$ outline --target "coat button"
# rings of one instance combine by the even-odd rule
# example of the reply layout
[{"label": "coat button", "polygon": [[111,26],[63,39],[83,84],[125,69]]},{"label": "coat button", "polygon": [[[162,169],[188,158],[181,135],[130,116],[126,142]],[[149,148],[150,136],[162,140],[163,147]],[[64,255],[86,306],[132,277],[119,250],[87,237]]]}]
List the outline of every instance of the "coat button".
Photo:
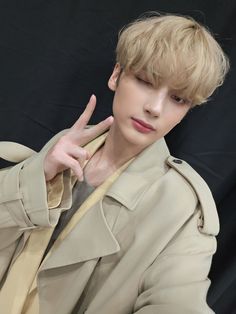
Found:
[{"label": "coat button", "polygon": [[182,164],[184,162],[182,160],[178,159],[174,159],[173,162],[177,164]]}]

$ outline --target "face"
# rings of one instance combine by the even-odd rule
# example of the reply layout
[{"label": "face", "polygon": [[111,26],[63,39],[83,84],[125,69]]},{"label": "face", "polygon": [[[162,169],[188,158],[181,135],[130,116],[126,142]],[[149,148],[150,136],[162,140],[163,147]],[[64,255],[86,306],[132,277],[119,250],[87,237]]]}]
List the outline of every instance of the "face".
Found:
[{"label": "face", "polygon": [[115,92],[113,103],[113,113],[114,117],[113,130],[124,141],[128,144],[141,150],[153,143],[168,133],[172,128],[178,124],[190,109],[191,103],[177,95],[179,94],[169,88],[168,84],[163,84],[158,87],[154,87],[147,79],[144,73],[136,75],[122,71],[120,76],[120,67],[117,63],[108,82],[109,88]]}]

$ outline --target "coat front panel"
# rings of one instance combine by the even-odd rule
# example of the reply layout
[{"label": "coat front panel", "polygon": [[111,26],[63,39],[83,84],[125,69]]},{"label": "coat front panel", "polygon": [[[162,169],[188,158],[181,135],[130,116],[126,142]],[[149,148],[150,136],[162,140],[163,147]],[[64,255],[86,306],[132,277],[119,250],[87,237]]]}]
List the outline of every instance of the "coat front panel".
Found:
[{"label": "coat front panel", "polygon": [[[70,297],[76,291],[74,296],[75,306],[73,313],[103,313],[129,314],[142,309],[146,301],[142,300],[147,290],[153,289],[152,294],[160,294],[158,303],[162,304],[167,299],[172,286],[176,286],[175,297],[168,301],[175,310],[181,305],[177,287],[181,286],[193,304],[199,302],[193,298],[193,291],[204,291],[202,298],[205,299],[209,283],[207,276],[211,261],[211,257],[215,250],[215,238],[199,232],[198,226],[201,210],[194,190],[175,170],[169,169],[156,180],[150,182],[145,192],[138,200],[134,208],[129,208],[122,204],[118,193],[117,200],[112,192],[113,197],[107,195],[98,205],[94,206],[83,220],[78,223],[77,237],[80,241],[79,230],[83,223],[81,234],[88,230],[86,236],[91,240],[90,244],[85,240],[84,245],[93,251],[92,241],[96,242],[100,235],[96,225],[97,219],[91,218],[97,211],[101,213],[120,247],[119,251],[104,256],[73,264],[73,265],[44,270],[44,275],[40,274],[39,279],[39,295],[42,300],[49,295],[48,302],[40,305],[42,313],[53,311],[63,314],[65,310],[61,305],[60,300],[64,300],[65,307],[73,303],[68,300],[68,293],[66,287],[71,290]],[[185,273],[184,268],[193,263],[191,259],[196,259],[202,252],[206,253],[206,263],[197,265]],[[170,255],[173,261],[169,266],[172,272],[172,280],[169,280],[168,272],[170,272],[162,262]],[[210,309],[203,302],[202,307],[206,313],[210,313]],[[174,272],[175,267],[179,268],[181,263],[182,267],[182,272]],[[188,307],[182,309],[182,313],[188,313]],[[197,288],[194,283],[197,280],[201,282]],[[78,249],[83,250],[80,243]],[[156,281],[151,278],[155,275]],[[191,250],[191,258],[188,258]],[[56,289],[57,293],[53,293]]]},{"label": "coat front panel", "polygon": [[[190,166],[185,165],[176,169],[166,160],[170,158],[164,140],[160,140],[142,152],[117,179],[99,202],[92,206],[72,231],[66,237],[61,245],[54,249],[42,265],[37,278],[37,289],[39,297],[40,314],[50,314],[85,313],[92,314],[171,313],[212,313],[206,303],[206,295],[209,284],[207,277],[216,245],[214,236],[217,232],[217,227],[212,223],[218,220],[210,193],[200,179],[195,184],[196,173]],[[16,228],[19,220],[21,234],[27,234],[32,227],[55,225],[62,209],[68,209],[71,202],[71,191],[66,185],[67,177],[64,182],[65,188],[60,205],[50,211],[46,208],[45,189],[43,185],[42,163],[45,150],[25,163],[15,176],[20,180],[23,191],[17,186],[12,201],[8,190],[6,194],[10,201],[6,203],[6,197],[0,201],[1,209],[6,209],[7,222]],[[11,205],[15,214],[20,206],[20,214],[17,221],[10,221]],[[28,180],[32,171],[36,174],[30,185]],[[35,187],[41,183],[39,193],[35,193]],[[0,176],[5,187],[8,181]],[[203,227],[202,222],[203,213],[206,218]]]}]

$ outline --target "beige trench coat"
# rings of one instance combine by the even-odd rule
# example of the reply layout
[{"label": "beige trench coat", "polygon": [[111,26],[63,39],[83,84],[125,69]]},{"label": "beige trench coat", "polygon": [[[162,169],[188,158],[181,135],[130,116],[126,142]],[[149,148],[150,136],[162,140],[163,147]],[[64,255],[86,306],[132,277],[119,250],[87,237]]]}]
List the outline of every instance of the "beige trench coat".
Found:
[{"label": "beige trench coat", "polygon": [[[155,314],[184,314],[213,313],[207,305],[206,296],[210,282],[208,278],[212,257],[216,249],[215,235],[217,235],[219,228],[218,218],[214,202],[208,187],[201,177],[186,162],[177,160],[170,155],[163,138],[143,151],[116,180],[99,202],[93,205],[73,230],[60,245],[56,247],[40,269],[37,280],[40,310],[40,314],[70,314],[77,302],[77,310],[72,313],[101,314]],[[32,228],[41,228],[53,226],[57,223],[61,210],[69,208],[71,201],[71,192],[64,181],[64,191],[57,207],[48,211],[47,195],[42,168],[43,159],[47,150],[55,140],[54,138],[40,153],[36,154],[14,167],[0,171],[0,279],[3,283],[11,260],[20,252]]]}]

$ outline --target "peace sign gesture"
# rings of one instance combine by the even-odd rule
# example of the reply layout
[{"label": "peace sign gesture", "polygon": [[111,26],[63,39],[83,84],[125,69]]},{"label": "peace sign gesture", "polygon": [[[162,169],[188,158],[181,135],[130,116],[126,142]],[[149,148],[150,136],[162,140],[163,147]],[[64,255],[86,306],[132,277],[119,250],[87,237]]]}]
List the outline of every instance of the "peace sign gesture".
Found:
[{"label": "peace sign gesture", "polygon": [[92,95],[83,113],[75,123],[68,131],[68,132],[59,139],[56,143],[48,152],[44,160],[44,170],[46,181],[48,181],[55,177],[56,175],[66,169],[70,168],[78,178],[81,182],[83,179],[83,172],[82,168],[84,161],[90,158],[89,153],[85,149],[81,147],[89,142],[101,134],[110,127],[113,121],[113,117],[111,116],[94,126],[90,128],[85,128],[87,125],[94,111],[96,104],[96,99],[95,95]]}]

